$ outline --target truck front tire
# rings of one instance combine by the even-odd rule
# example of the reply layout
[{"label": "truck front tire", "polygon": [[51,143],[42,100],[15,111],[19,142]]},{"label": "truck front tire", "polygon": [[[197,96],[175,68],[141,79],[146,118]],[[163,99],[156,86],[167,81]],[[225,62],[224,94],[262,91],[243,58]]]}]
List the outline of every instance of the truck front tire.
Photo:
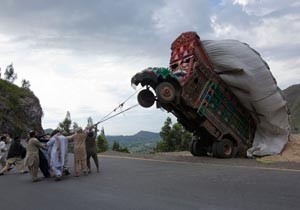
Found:
[{"label": "truck front tire", "polygon": [[161,82],[156,88],[156,93],[158,100],[162,103],[168,103],[173,102],[176,96],[176,90],[174,86],[174,85],[169,82]]},{"label": "truck front tire", "polygon": [[138,94],[137,98],[138,102],[142,107],[147,108],[151,107],[154,103],[155,101],[155,97],[153,93],[153,91],[152,93],[149,89],[145,89],[141,91]]}]

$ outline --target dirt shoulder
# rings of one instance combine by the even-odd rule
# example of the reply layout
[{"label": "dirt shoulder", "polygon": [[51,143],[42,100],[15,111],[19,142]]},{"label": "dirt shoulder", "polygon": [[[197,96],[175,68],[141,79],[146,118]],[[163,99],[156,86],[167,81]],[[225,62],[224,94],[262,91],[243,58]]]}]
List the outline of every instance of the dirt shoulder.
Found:
[{"label": "dirt shoulder", "polygon": [[282,154],[267,156],[261,158],[258,158],[258,161],[267,162],[280,162],[299,163],[300,165],[300,134],[292,134],[291,136],[290,134],[290,139],[281,153]]}]

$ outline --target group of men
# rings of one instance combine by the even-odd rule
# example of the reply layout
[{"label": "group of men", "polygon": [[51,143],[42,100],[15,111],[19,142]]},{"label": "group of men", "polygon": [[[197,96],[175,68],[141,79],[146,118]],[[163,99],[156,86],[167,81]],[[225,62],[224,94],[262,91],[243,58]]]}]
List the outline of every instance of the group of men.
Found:
[{"label": "group of men", "polygon": [[74,176],[78,177],[80,175],[80,171],[85,175],[91,172],[90,156],[93,158],[98,172],[99,172],[99,165],[96,148],[97,127],[93,126],[85,129],[78,128],[73,136],[64,136],[58,129],[53,131],[50,136],[37,136],[36,132],[32,130],[29,134],[29,137],[26,141],[26,150],[20,142],[20,137],[15,137],[10,146],[7,138],[1,136],[0,147],[0,159],[2,166],[2,170],[0,171],[0,175],[2,175],[9,170],[15,165],[20,173],[27,173],[25,167],[27,166],[33,182],[36,182],[42,180],[38,176],[38,169],[40,168],[45,177],[55,177],[56,182],[62,179],[63,175],[69,175],[68,154],[68,142],[73,140],[74,144]]}]

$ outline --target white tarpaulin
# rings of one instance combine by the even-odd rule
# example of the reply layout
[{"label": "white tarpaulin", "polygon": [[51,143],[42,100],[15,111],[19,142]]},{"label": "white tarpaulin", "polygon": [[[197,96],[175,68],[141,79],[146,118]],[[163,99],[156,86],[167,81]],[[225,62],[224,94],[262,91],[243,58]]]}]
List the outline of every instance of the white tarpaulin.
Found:
[{"label": "white tarpaulin", "polygon": [[258,53],[247,45],[236,40],[228,40],[212,41],[208,40],[206,41],[202,41],[204,47],[214,66],[215,70],[232,91],[239,99],[246,108],[252,112],[253,117],[256,121],[257,125],[254,139],[252,147],[247,152],[248,157],[277,154],[281,152],[288,140],[290,132],[290,128],[287,104],[283,97],[281,91],[277,86],[276,81],[271,73],[267,64]]}]

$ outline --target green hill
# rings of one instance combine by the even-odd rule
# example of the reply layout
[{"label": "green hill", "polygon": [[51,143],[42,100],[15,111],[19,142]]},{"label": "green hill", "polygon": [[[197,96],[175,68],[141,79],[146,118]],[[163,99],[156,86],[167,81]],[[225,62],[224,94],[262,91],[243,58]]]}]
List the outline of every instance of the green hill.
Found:
[{"label": "green hill", "polygon": [[283,92],[288,103],[289,108],[291,113],[291,120],[292,128],[292,132],[299,133],[300,133],[300,84],[296,84],[298,85],[293,85],[283,90]]},{"label": "green hill", "polygon": [[51,134],[53,131],[53,129],[51,128],[46,128],[48,129],[44,129],[44,133],[47,134]]},{"label": "green hill", "polygon": [[141,131],[133,135],[123,135],[113,136],[107,135],[106,138],[109,144],[110,149],[111,148],[114,141],[119,142],[122,147],[126,147],[132,152],[146,153],[152,150],[155,146],[157,142],[161,140],[161,136],[157,133],[146,131]]}]

